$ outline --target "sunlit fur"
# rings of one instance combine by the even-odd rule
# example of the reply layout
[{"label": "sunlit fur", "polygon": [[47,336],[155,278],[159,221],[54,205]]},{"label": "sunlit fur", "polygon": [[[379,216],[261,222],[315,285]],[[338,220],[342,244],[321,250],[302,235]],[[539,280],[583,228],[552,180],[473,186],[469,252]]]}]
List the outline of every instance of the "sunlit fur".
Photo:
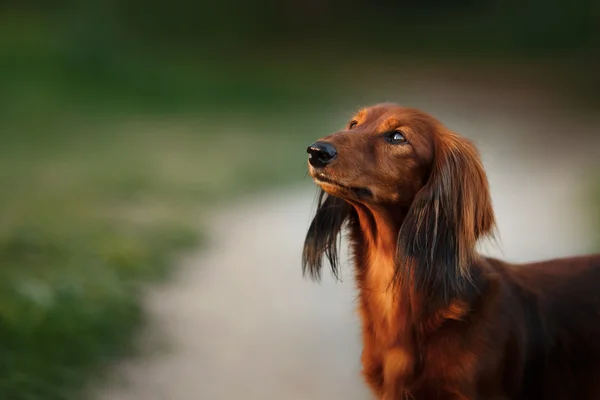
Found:
[{"label": "sunlit fur", "polygon": [[[304,243],[303,272],[319,280],[324,258],[328,260],[335,277],[339,271],[339,237],[345,229],[351,246],[359,292],[359,311],[362,321],[363,348],[362,359],[364,377],[378,399],[386,400],[407,399],[600,399],[600,255],[559,259],[530,264],[514,265],[479,255],[475,249],[477,241],[494,233],[494,216],[486,174],[475,146],[468,140],[451,131],[434,118],[421,111],[386,103],[360,110],[345,129],[321,139],[333,145],[338,151],[336,159],[322,169],[308,168],[320,189],[318,207]],[[386,132],[402,132],[409,142],[402,144],[392,144],[385,140]]]}]

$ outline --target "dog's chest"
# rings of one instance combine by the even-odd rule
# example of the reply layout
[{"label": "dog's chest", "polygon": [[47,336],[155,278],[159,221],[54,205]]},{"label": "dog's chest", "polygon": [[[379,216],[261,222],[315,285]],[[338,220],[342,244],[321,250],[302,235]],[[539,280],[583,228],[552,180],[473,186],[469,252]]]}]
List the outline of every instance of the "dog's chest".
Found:
[{"label": "dog's chest", "polygon": [[466,349],[460,339],[453,335],[441,334],[419,349],[418,353],[414,352],[415,348],[411,346],[404,346],[400,343],[381,352],[378,361],[381,369],[377,381],[381,382],[381,391],[384,395],[381,399],[390,400],[413,398],[411,399],[437,399],[440,393],[453,393],[457,385],[474,382],[477,360],[475,354]]},{"label": "dog's chest", "polygon": [[395,260],[384,252],[372,253],[368,259],[367,268],[362,272],[361,289],[361,314],[363,321],[364,347],[362,361],[367,380],[381,384],[385,387],[392,384],[394,392],[400,391],[418,398],[428,398],[429,389],[442,387],[445,381],[465,373],[472,368],[473,362],[462,347],[460,337],[454,329],[445,323],[454,324],[464,316],[468,309],[466,304],[458,301],[453,302],[446,308],[441,309],[425,322],[422,328],[429,332],[427,344],[416,353],[414,332],[407,319],[408,299],[391,286],[395,270]]}]

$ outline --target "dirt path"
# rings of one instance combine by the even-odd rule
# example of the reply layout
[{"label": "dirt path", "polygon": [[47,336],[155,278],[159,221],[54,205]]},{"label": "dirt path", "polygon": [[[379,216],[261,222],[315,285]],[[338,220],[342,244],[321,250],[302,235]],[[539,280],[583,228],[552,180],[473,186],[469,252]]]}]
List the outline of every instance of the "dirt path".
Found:
[{"label": "dirt path", "polygon": [[[160,328],[169,347],[151,356],[126,362],[117,369],[125,384],[105,387],[98,395],[98,400],[219,400],[370,399],[369,394],[358,377],[360,346],[353,285],[349,267],[343,270],[344,282],[335,284],[328,275],[320,286],[302,279],[300,269],[301,246],[313,207],[315,191],[310,181],[295,191],[269,193],[247,198],[216,211],[208,223],[213,242],[208,250],[187,257],[179,275],[174,281],[150,292],[148,304],[155,326]],[[590,242],[591,222],[581,206],[590,161],[600,152],[588,142],[578,143],[561,140],[556,130],[569,134],[592,129],[590,124],[579,128],[559,117],[535,123],[523,113],[489,111],[468,116],[428,104],[428,109],[458,131],[475,138],[482,152],[490,180],[501,237],[501,248],[485,246],[485,252],[516,261],[522,261],[587,252]]]}]

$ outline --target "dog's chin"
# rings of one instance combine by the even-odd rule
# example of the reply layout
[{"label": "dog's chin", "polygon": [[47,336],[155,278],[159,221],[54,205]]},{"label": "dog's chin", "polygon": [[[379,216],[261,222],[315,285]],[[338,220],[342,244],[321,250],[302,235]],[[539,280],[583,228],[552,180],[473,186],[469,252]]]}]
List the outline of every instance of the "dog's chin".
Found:
[{"label": "dog's chin", "polygon": [[336,181],[321,174],[312,174],[314,182],[318,185],[328,194],[345,199],[351,200],[361,200],[368,199],[373,197],[371,190],[367,188],[350,186]]}]

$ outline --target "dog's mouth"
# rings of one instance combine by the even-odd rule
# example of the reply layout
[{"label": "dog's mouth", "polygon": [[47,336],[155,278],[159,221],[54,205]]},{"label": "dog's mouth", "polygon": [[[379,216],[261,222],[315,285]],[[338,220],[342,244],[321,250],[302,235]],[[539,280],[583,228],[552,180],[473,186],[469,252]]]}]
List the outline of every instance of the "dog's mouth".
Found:
[{"label": "dog's mouth", "polygon": [[372,193],[370,189],[362,187],[355,187],[342,184],[336,181],[329,178],[321,173],[313,174],[313,178],[316,183],[320,185],[324,184],[334,186],[351,192],[355,195],[360,198],[367,197],[372,197]]}]

